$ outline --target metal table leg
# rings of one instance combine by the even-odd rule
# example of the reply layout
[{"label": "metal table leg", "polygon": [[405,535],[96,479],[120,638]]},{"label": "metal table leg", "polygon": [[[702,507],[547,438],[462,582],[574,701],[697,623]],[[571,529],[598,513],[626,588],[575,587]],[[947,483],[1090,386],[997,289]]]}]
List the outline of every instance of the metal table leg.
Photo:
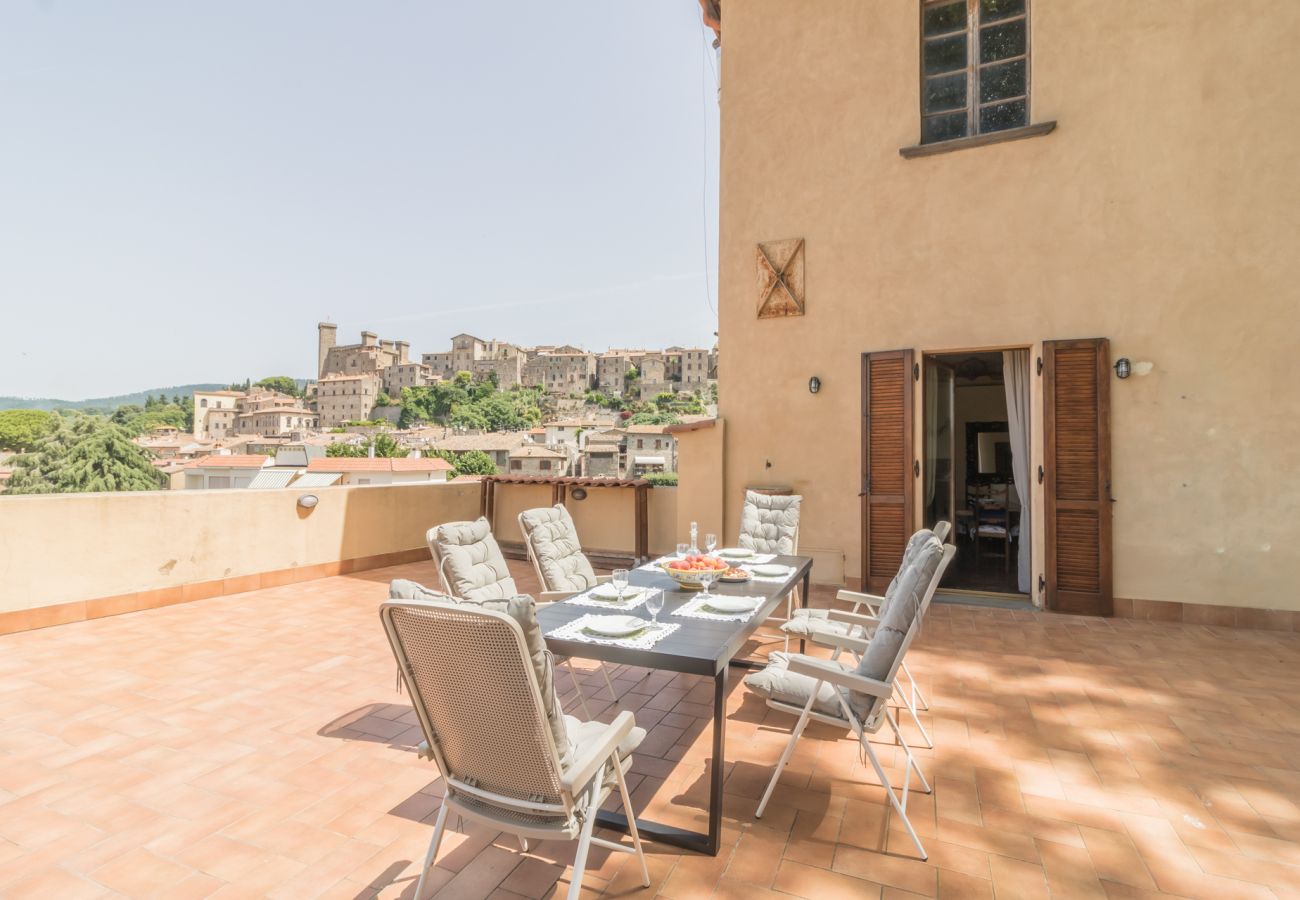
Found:
[{"label": "metal table leg", "polygon": [[[710,786],[708,812],[709,829],[707,834],[673,827],[638,818],[637,825],[642,838],[694,851],[716,857],[720,845],[725,775],[725,742],[726,704],[729,666],[724,666],[714,677],[713,754],[710,766]],[[628,832],[627,815],[600,810],[597,817],[597,825],[624,833]]]}]

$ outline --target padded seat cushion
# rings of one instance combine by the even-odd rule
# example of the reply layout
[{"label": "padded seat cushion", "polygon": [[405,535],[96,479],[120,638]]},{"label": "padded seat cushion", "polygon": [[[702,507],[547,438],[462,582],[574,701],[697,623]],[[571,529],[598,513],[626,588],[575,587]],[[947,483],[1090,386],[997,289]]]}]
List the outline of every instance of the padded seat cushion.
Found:
[{"label": "padded seat cushion", "polygon": [[[931,536],[917,552],[911,564],[901,572],[893,589],[893,594],[882,607],[877,626],[855,672],[859,675],[881,682],[890,681],[901,663],[899,652],[905,637],[919,613],[925,592],[942,559],[943,549],[938,539]],[[871,716],[877,698],[862,694],[852,694],[849,701],[855,712],[865,721]]]},{"label": "padded seat cushion", "polygon": [[[790,654],[774,650],[769,655],[769,662],[765,668],[747,675],[744,680],[747,687],[766,699],[801,708],[806,704],[817,682],[813,677],[788,671]],[[841,692],[834,686],[823,681],[813,706],[813,711],[843,720],[844,714],[836,696]]]},{"label": "padded seat cushion", "polygon": [[847,623],[841,622],[833,622],[828,620],[828,610],[822,609],[796,609],[789,620],[780,625],[781,630],[787,634],[802,638],[810,638],[817,634],[825,634],[848,635],[851,626]]},{"label": "padded seat cushion", "polygon": [[747,490],[740,525],[739,546],[760,553],[775,553],[781,555],[794,555],[796,548],[796,539],[800,513],[801,497],[797,495],[769,495]]},{"label": "padded seat cushion", "polygon": [[481,517],[473,522],[456,522],[443,524],[431,532],[431,540],[436,543],[447,580],[454,593],[467,600],[505,599],[515,596],[518,591],[486,518]]},{"label": "padded seat cushion", "polygon": [[[598,721],[582,721],[572,716],[564,715],[565,724],[574,747],[572,759],[576,760],[582,756],[584,749],[600,740],[609,725]],[[634,726],[618,747],[619,758],[625,758],[639,746],[646,736],[646,729]]]},{"label": "padded seat cushion", "polygon": [[431,590],[413,581],[398,579],[390,583],[390,600],[420,600],[453,605],[464,604],[506,614],[518,623],[523,633],[525,647],[537,678],[544,710],[561,762],[565,763],[572,758],[574,739],[568,732],[555,684],[553,660],[547,648],[536,617],[536,604],[531,596],[517,595],[503,599],[468,600],[451,597],[443,593]]},{"label": "padded seat cushion", "polygon": [[590,563],[583,553],[571,515],[563,504],[558,504],[552,507],[533,509],[522,513],[520,517],[533,553],[543,577],[544,589],[548,591],[582,591],[597,585],[597,577]]}]

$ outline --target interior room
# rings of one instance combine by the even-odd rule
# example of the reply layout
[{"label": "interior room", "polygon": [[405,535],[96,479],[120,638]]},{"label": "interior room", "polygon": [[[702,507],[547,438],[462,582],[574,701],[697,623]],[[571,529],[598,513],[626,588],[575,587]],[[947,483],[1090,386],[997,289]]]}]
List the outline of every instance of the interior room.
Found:
[{"label": "interior room", "polygon": [[[1007,364],[1003,351],[927,355],[925,359],[924,408],[925,424],[924,447],[925,475],[923,501],[927,528],[945,518],[954,524],[949,540],[956,543],[959,551],[943,582],[943,590],[1023,600],[1028,596],[1028,559],[1023,571],[1020,562],[1023,507],[1016,485],[1016,446],[1024,446],[1024,457],[1028,456],[1027,414],[1018,420],[1008,414]],[[1027,367],[1027,351],[1008,351],[1014,362]]]}]

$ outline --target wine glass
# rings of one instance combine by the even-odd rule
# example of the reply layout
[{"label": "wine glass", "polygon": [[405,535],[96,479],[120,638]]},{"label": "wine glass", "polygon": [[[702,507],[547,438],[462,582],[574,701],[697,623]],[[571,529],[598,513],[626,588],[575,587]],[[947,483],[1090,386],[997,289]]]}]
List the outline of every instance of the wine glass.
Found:
[{"label": "wine glass", "polygon": [[705,535],[705,545],[707,553],[712,554],[718,544],[718,539],[716,534],[709,533]]},{"label": "wine glass", "polygon": [[664,593],[662,589],[649,589],[646,593],[645,605],[652,615],[652,622],[657,626],[657,617],[664,604]]},{"label": "wine glass", "polygon": [[676,556],[679,558],[683,558],[688,555],[690,545],[684,542],[676,544]]},{"label": "wine glass", "polygon": [[703,587],[703,590],[700,596],[706,598],[711,596],[710,591],[710,587],[719,572],[711,569],[697,572],[698,579]]},{"label": "wine glass", "polygon": [[617,591],[619,603],[622,603],[624,593],[629,583],[629,571],[626,569],[615,569],[612,573],[611,581]]}]

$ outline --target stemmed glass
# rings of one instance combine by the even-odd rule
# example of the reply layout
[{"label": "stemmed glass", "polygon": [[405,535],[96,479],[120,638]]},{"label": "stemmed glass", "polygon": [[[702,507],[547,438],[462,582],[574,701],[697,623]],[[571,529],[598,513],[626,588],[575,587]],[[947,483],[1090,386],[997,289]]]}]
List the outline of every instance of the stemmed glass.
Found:
[{"label": "stemmed glass", "polygon": [[650,589],[646,591],[645,603],[652,616],[652,623],[657,626],[657,617],[664,604],[664,593],[662,589]]},{"label": "stemmed glass", "polygon": [[690,544],[684,542],[676,544],[676,556],[679,558],[685,558],[689,553]]},{"label": "stemmed glass", "polygon": [[718,544],[718,539],[716,534],[705,534],[705,544],[707,554],[712,554]]},{"label": "stemmed glass", "polygon": [[618,603],[622,603],[624,593],[629,583],[629,571],[626,569],[615,569],[612,573],[611,581],[617,591],[618,597]]},{"label": "stemmed glass", "polygon": [[710,591],[710,587],[719,573],[715,570],[711,570],[700,571],[697,576],[703,588],[701,595],[702,598],[706,598],[711,597]]}]

